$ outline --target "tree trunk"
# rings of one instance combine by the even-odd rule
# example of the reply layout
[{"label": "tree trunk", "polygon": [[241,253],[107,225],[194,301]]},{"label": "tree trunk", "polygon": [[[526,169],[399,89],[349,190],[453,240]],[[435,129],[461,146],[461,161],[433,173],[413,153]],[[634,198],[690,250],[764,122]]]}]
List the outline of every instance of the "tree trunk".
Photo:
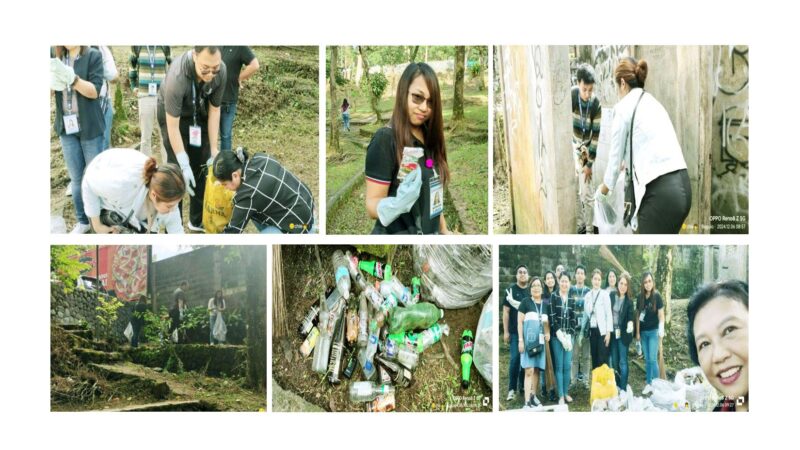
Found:
[{"label": "tree trunk", "polygon": [[266,388],[266,373],[267,367],[266,356],[267,348],[266,343],[267,339],[266,332],[266,251],[260,246],[244,247],[243,262],[247,270],[247,308],[246,312],[247,330],[247,383],[253,389],[262,393]]},{"label": "tree trunk", "polygon": [[464,88],[464,77],[465,65],[464,63],[466,50],[466,46],[457,46],[455,49],[455,76],[454,89],[453,112],[452,117],[454,121],[458,121],[463,120],[464,116],[463,94]]},{"label": "tree trunk", "polygon": [[411,48],[411,51],[409,59],[409,63],[413,63],[417,60],[416,59],[419,49],[420,46],[414,46],[412,50]]},{"label": "tree trunk", "polygon": [[361,56],[361,60],[363,68],[363,81],[367,84],[368,94],[370,101],[371,108],[376,115],[377,121],[380,123],[382,120],[380,112],[378,108],[379,99],[376,98],[372,93],[369,72],[369,64],[366,52],[366,47],[362,46],[358,46],[359,55]]},{"label": "tree trunk", "polygon": [[283,286],[282,249],[281,245],[273,245],[273,262],[272,266],[273,270],[272,284],[273,292],[273,338],[284,337],[288,335],[288,331],[285,299]]},{"label": "tree trunk", "polygon": [[330,141],[328,147],[336,153],[340,153],[339,138],[339,109],[336,94],[336,77],[338,62],[338,47],[332,45],[331,49],[330,64],[330,77],[329,75],[330,85]]},{"label": "tree trunk", "polygon": [[659,250],[656,260],[655,277],[656,287],[660,292],[664,302],[665,320],[665,325],[670,324],[671,318],[671,303],[672,281],[673,264],[672,263],[674,246],[662,246]]},{"label": "tree trunk", "polygon": [[483,76],[483,71],[486,66],[487,68],[487,61],[488,55],[486,54],[488,51],[487,47],[482,46],[477,48],[479,57],[478,62],[480,69],[478,77],[478,91],[483,92],[486,88]]}]

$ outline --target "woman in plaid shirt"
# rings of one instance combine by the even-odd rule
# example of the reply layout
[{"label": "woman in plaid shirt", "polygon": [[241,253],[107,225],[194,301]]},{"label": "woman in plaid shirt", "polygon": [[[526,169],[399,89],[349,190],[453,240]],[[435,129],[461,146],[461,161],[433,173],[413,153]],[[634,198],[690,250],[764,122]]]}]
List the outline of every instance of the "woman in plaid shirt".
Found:
[{"label": "woman in plaid shirt", "polygon": [[570,382],[571,374],[573,339],[578,325],[575,310],[575,298],[569,296],[570,290],[570,280],[568,272],[564,271],[559,276],[559,289],[552,294],[550,301],[551,311],[551,330],[557,338],[550,341],[552,354],[555,361],[555,374],[560,404],[572,402],[572,397],[568,395],[568,389]]}]

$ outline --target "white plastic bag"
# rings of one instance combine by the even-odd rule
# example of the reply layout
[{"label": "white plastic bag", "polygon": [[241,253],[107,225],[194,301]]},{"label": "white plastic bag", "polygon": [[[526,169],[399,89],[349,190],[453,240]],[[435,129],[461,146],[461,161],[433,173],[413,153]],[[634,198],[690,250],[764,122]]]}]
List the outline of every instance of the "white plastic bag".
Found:
[{"label": "white plastic bag", "polygon": [[620,172],[615,185],[607,195],[607,201],[602,200],[599,194],[595,195],[594,210],[594,214],[595,224],[598,228],[600,234],[629,234],[633,232],[630,228],[623,225],[624,205],[624,181],[625,179],[624,172]]},{"label": "white plastic bag", "polygon": [[675,378],[675,384],[685,387],[686,397],[692,411],[709,412],[715,407],[719,400],[717,392],[709,383],[700,367],[694,367],[677,371]]},{"label": "white plastic bag", "polygon": [[652,386],[653,392],[650,398],[654,406],[669,411],[686,411],[690,409],[686,398],[686,388],[676,383],[674,383],[661,379],[657,378],[652,381]]},{"label": "white plastic bag", "polygon": [[226,340],[227,328],[225,323],[221,312],[217,312],[217,315],[213,331],[213,335],[214,339],[220,342],[224,342]]},{"label": "white plastic bag", "polygon": [[129,322],[123,333],[129,343],[132,341],[133,333],[132,323],[130,322]]},{"label": "white plastic bag", "polygon": [[179,336],[178,333],[178,329],[176,328],[172,333],[170,336],[170,338],[171,342],[176,343],[178,343]]},{"label": "white plastic bag", "polygon": [[467,308],[481,301],[492,290],[492,260],[491,245],[414,245],[414,269],[421,277],[425,300],[429,299],[444,309]]},{"label": "white plastic bag", "polygon": [[473,356],[473,363],[480,374],[491,388],[493,381],[492,357],[493,353],[492,339],[493,321],[493,315],[494,309],[492,296],[485,303],[476,329]]}]

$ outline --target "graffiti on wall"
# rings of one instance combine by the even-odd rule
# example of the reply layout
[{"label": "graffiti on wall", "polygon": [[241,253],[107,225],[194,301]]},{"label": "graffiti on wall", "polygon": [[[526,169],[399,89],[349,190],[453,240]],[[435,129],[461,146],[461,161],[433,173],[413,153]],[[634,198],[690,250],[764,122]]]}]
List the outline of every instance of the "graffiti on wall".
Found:
[{"label": "graffiti on wall", "polygon": [[614,71],[620,59],[631,55],[631,47],[627,45],[596,45],[592,47],[592,59],[591,63],[595,72],[595,81],[594,93],[598,98],[603,106],[613,106],[618,100],[618,94],[614,79]]},{"label": "graffiti on wall", "polygon": [[544,87],[545,70],[542,52],[546,50],[541,46],[535,46],[533,50],[533,56],[535,83],[536,88],[535,95],[535,102],[536,108],[534,114],[536,122],[535,144],[537,173],[539,191],[543,204],[547,204],[548,198],[548,192],[545,175],[545,166],[544,162],[548,160],[548,149],[545,140],[545,131],[543,125],[543,107],[545,98]]}]

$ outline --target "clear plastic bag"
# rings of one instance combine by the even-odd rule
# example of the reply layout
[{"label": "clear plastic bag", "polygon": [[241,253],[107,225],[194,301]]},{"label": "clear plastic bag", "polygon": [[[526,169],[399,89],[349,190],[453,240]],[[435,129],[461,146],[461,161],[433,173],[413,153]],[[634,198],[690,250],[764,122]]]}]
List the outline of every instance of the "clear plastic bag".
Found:
[{"label": "clear plastic bag", "polygon": [[126,338],[129,342],[129,344],[132,340],[133,333],[132,324],[133,323],[129,322],[123,333]]},{"label": "clear plastic bag", "polygon": [[628,234],[632,233],[631,228],[623,226],[624,196],[624,172],[621,172],[615,185],[607,195],[607,201],[602,200],[599,194],[596,195],[594,206],[594,216],[595,224],[598,228],[600,234]]},{"label": "clear plastic bag", "polygon": [[217,312],[217,316],[215,322],[213,333],[214,339],[220,342],[224,342],[226,338],[227,331],[227,327],[223,319],[221,312]]},{"label": "clear plastic bag", "polygon": [[493,313],[495,309],[493,306],[493,300],[491,297],[484,304],[475,334],[473,354],[473,363],[480,374],[489,385],[491,387],[493,383],[493,371],[492,366],[493,344],[492,334],[493,324]]},{"label": "clear plastic bag", "polygon": [[444,309],[454,309],[470,307],[485,297],[492,290],[491,245],[416,245],[414,249],[414,266],[416,273],[421,274],[423,292],[427,291],[428,296],[423,295],[423,299],[432,301]]},{"label": "clear plastic bag", "polygon": [[686,387],[681,385],[657,378],[651,382],[653,392],[650,398],[654,406],[667,411],[689,411],[689,405],[686,399]]},{"label": "clear plastic bag", "polygon": [[675,385],[684,386],[686,395],[686,399],[692,411],[704,412],[708,412],[713,410],[719,400],[719,396],[714,388],[707,380],[700,367],[694,367],[677,371],[675,378]]}]

